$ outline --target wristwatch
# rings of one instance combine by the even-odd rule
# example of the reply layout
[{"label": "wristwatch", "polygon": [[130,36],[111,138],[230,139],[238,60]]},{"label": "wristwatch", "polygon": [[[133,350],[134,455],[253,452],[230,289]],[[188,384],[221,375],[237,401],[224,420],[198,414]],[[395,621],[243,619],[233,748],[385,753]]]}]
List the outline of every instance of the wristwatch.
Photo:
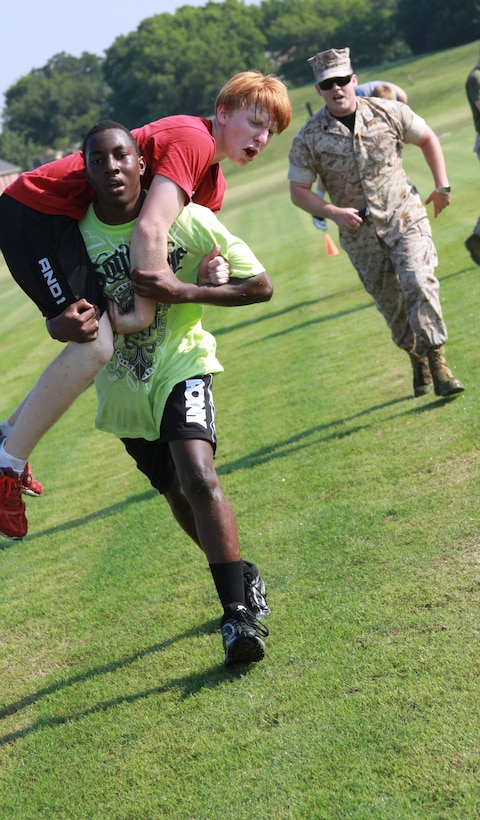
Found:
[{"label": "wristwatch", "polygon": [[436,187],[435,191],[438,193],[443,194],[450,194],[451,192],[451,187],[449,186],[438,186],[440,187]]}]

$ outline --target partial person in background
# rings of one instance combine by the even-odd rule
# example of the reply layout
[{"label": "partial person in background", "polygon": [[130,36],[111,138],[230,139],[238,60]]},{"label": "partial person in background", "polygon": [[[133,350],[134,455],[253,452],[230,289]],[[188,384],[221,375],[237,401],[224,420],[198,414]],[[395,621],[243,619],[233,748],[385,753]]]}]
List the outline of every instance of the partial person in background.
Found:
[{"label": "partial person in background", "polygon": [[[466,83],[466,91],[467,97],[472,113],[474,125],[477,134],[473,150],[480,161],[480,54],[479,59],[474,67],[467,76]],[[480,266],[480,218],[479,216],[472,235],[466,240],[465,245],[470,254],[473,261]]]},{"label": "partial person in background", "polygon": [[[394,343],[409,354],[413,373],[414,396],[421,396],[434,390],[437,396],[452,396],[464,390],[464,386],[447,367],[443,345],[447,338],[439,297],[439,283],[434,273],[438,262],[427,212],[418,192],[409,180],[402,165],[401,144],[412,143],[420,148],[433,177],[435,187],[424,204],[433,203],[435,218],[450,204],[450,189],[442,150],[438,138],[427,124],[404,103],[372,97],[364,98],[355,96],[356,78],[351,65],[349,48],[322,51],[308,60],[314,73],[316,88],[326,105],[309,119],[294,139],[289,156],[289,177],[292,203],[311,214],[334,220],[339,229],[341,246],[346,251],[362,282],[389,326]],[[320,200],[311,188],[319,176],[332,201]]]},{"label": "partial person in background", "polygon": [[[369,96],[401,101],[407,103],[407,95],[404,90],[392,83],[384,81],[375,81],[356,86],[355,93],[358,96]],[[322,231],[328,230],[328,225],[326,220],[317,216],[312,216],[313,226]],[[320,197],[325,198],[325,190],[320,179],[318,178],[315,193]]]},{"label": "partial person in background", "polygon": [[395,92],[389,84],[379,84],[374,87],[370,96],[393,100],[397,99]]},{"label": "partial person in background", "polygon": [[[395,84],[384,80],[375,80],[359,84],[356,86],[355,91],[356,96],[362,97],[381,96],[388,98],[395,99],[400,102],[407,103],[408,101],[407,93],[402,88]],[[385,93],[379,95],[378,91],[379,85],[388,88],[393,92],[393,96],[389,97],[385,97]]]}]

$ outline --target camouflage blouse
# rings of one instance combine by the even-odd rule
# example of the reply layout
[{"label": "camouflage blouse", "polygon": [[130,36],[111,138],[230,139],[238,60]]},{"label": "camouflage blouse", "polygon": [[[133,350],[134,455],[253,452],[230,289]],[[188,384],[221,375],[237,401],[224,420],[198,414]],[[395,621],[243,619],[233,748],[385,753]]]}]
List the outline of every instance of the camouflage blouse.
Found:
[{"label": "camouflage blouse", "polygon": [[307,121],[293,141],[289,156],[289,181],[312,185],[319,175],[333,205],[362,209],[368,205],[377,235],[387,240],[405,231],[407,226],[427,216],[420,195],[408,178],[402,164],[402,143],[415,143],[420,139],[425,128],[425,121],[404,103],[376,98],[357,98],[354,133],[331,114],[326,106]]}]

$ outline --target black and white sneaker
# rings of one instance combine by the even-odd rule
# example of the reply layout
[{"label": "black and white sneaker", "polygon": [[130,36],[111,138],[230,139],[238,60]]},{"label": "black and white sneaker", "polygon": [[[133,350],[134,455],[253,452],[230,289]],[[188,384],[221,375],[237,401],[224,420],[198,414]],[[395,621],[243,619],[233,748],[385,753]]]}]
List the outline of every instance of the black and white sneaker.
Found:
[{"label": "black and white sneaker", "polygon": [[225,666],[237,663],[246,663],[257,662],[263,659],[265,646],[261,636],[265,637],[269,634],[267,628],[256,620],[244,605],[240,605],[228,607],[222,619],[221,631],[225,653]]},{"label": "black and white sneaker", "polygon": [[256,565],[243,559],[243,571],[245,590],[245,602],[247,607],[253,615],[255,619],[262,620],[270,614],[270,609],[267,604],[265,584]]}]

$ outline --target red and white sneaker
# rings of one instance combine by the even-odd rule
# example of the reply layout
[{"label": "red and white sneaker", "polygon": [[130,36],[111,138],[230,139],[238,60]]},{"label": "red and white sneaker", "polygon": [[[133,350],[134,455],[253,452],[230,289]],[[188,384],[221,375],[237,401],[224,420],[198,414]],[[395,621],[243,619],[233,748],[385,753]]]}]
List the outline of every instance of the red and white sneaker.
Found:
[{"label": "red and white sneaker", "polygon": [[33,477],[31,467],[27,461],[26,467],[20,477],[21,481],[21,489],[24,494],[34,497],[39,497],[43,492],[43,485],[38,480]]},{"label": "red and white sneaker", "polygon": [[22,486],[21,477],[15,474],[8,473],[0,469],[0,536],[12,540],[21,540],[27,533],[28,525],[25,513],[25,504],[22,497]]}]

